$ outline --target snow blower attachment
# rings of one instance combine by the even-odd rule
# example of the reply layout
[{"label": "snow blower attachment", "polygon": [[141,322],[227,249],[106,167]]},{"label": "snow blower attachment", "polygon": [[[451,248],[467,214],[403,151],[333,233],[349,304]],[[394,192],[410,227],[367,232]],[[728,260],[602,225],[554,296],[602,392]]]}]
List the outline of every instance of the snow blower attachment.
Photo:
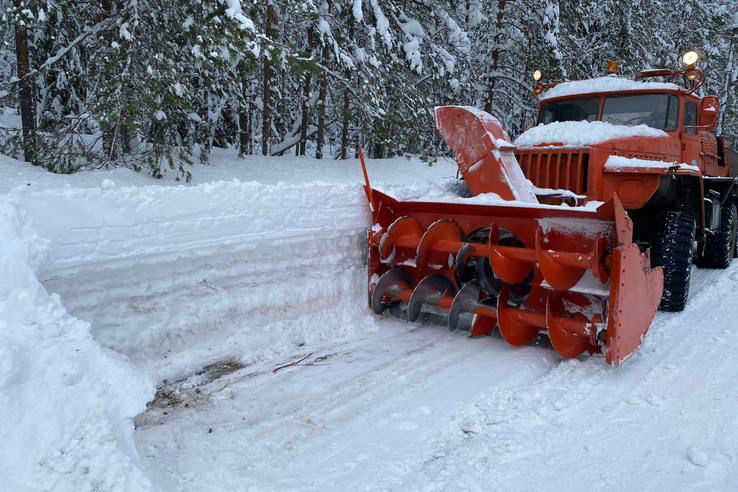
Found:
[{"label": "snow blower attachment", "polygon": [[471,336],[489,335],[496,326],[503,340],[515,346],[531,343],[540,333],[546,333],[554,350],[564,357],[577,357],[586,352],[604,354],[607,363],[616,367],[639,347],[661,300],[663,284],[662,268],[650,268],[649,254],[632,241],[632,223],[617,196],[597,209],[539,205],[534,190],[525,179],[512,152],[513,146],[496,118],[472,108],[450,106],[435,108],[436,125],[452,150],[472,196],[491,192],[502,198],[493,205],[455,202],[400,202],[370,187],[363,155],[359,149],[374,224],[368,232],[369,305],[377,315],[388,308],[414,322],[426,312],[446,312],[450,331],[468,326]]}]

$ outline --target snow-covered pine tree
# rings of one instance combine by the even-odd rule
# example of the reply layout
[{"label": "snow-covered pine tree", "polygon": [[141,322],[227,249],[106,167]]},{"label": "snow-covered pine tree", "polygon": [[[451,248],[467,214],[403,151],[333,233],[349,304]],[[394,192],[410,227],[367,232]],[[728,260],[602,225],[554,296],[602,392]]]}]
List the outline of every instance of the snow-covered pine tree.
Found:
[{"label": "snow-covered pine tree", "polygon": [[[189,161],[207,162],[211,148],[238,145],[240,155],[253,153],[348,157],[356,144],[366,146],[371,156],[382,157],[408,152],[435,154],[445,149],[434,130],[430,110],[437,104],[469,104],[492,111],[514,137],[533,121],[536,100],[531,91],[533,70],[541,69],[548,80],[582,78],[603,75],[608,59],[620,59],[624,77],[646,68],[677,66],[681,50],[700,47],[708,82],[702,91],[722,96],[720,128],[734,147],[738,143],[737,44],[738,27],[733,0],[638,1],[600,0],[274,0],[204,0],[197,2],[172,2],[161,0],[0,0],[0,105],[20,112],[21,101],[15,38],[17,21],[22,17],[27,37],[31,102],[27,126],[36,128],[31,159],[55,172],[72,172],[81,167],[128,166],[158,176],[170,168],[186,178]],[[23,157],[22,133],[17,129],[0,129],[0,151]]]}]

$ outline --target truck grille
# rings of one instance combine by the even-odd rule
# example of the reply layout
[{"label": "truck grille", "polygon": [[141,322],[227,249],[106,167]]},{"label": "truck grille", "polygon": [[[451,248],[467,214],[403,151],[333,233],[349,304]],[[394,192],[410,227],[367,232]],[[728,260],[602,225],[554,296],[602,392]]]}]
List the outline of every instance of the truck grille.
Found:
[{"label": "truck grille", "polygon": [[532,149],[528,150],[519,150],[514,153],[526,177],[536,186],[540,188],[563,189],[569,190],[577,194],[584,195],[587,191],[587,186],[589,154],[585,149],[549,149],[541,150]]}]

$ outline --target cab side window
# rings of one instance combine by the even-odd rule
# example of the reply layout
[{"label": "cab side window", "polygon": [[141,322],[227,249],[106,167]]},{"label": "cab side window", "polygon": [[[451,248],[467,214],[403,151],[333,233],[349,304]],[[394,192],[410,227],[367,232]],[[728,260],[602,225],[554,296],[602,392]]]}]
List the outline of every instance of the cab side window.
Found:
[{"label": "cab side window", "polygon": [[696,104],[688,101],[685,105],[684,120],[683,118],[684,133],[691,135],[696,135],[697,115],[697,108]]},{"label": "cab side window", "polygon": [[667,119],[665,129],[667,131],[672,131],[678,128],[679,99],[679,98],[673,95],[669,97],[667,105]]}]

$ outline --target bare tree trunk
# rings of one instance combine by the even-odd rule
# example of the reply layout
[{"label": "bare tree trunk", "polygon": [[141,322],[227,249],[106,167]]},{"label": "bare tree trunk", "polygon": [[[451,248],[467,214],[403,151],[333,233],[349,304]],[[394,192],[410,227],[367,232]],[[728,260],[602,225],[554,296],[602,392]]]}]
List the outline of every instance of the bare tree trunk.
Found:
[{"label": "bare tree trunk", "polygon": [[[20,108],[22,125],[23,145],[24,159],[28,162],[36,164],[36,149],[35,116],[32,78],[29,76],[30,70],[30,60],[29,56],[27,31],[25,25],[17,21],[15,25],[15,36],[17,71],[17,75],[20,80],[19,87]],[[24,3],[22,0],[15,0],[14,3],[17,16],[23,15]]]},{"label": "bare tree trunk", "polygon": [[[343,119],[341,133],[341,142],[340,159],[347,159],[348,138],[350,119],[350,101],[348,89],[344,89],[342,115]],[[353,42],[354,32],[354,16],[350,14],[348,15],[349,29],[349,39]],[[347,80],[351,80],[351,71],[347,68],[344,72],[345,77]]]},{"label": "bare tree trunk", "polygon": [[239,107],[238,115],[239,127],[239,158],[249,153],[249,144],[251,139],[250,110],[251,101],[250,88],[250,80],[248,80],[245,64],[241,63],[240,69],[241,81],[241,91],[243,102]]},{"label": "bare tree trunk", "polygon": [[497,70],[499,64],[500,52],[500,45],[502,41],[502,34],[505,9],[507,0],[498,0],[498,7],[495,24],[495,28],[494,45],[491,53],[490,62],[490,72],[488,75],[488,92],[485,104],[484,110],[489,113],[492,113],[493,102],[496,83],[496,78],[495,73]]},{"label": "bare tree trunk", "polygon": [[725,72],[725,83],[720,95],[722,104],[725,109],[720,111],[716,134],[721,135],[723,132],[723,126],[726,115],[726,111],[730,106],[731,94],[735,94],[736,90],[731,90],[736,81],[733,79],[735,72],[733,68],[735,61],[734,53],[736,44],[736,38],[738,38],[738,26],[733,31],[728,56],[729,61],[727,69]]},{"label": "bare tree trunk", "polygon": [[350,112],[350,105],[349,94],[346,89],[343,96],[343,121],[341,135],[341,144],[340,159],[347,159],[348,138],[349,134]]},{"label": "bare tree trunk", "polygon": [[[273,74],[270,52],[267,52],[263,64],[263,105],[262,138],[262,154],[265,156],[269,155],[269,146],[271,138],[272,113],[271,102],[271,85]],[[266,8],[265,32],[267,37],[271,40],[275,37],[275,30],[273,26],[275,21],[275,10],[273,5],[270,0]]]},{"label": "bare tree trunk", "polygon": [[[102,131],[102,145],[104,154],[108,160],[115,160],[117,156],[117,149],[116,140],[117,128],[112,119],[119,117],[111,112]],[[100,3],[102,10],[101,19],[113,16],[115,7],[113,0],[101,0]],[[107,30],[103,35],[106,47],[110,47],[113,40],[113,35],[111,30]],[[106,84],[112,83],[111,78],[109,73],[103,72],[104,79]],[[104,70],[110,70],[109,67]]]},{"label": "bare tree trunk", "polygon": [[[312,78],[310,72],[307,72],[305,76],[303,91],[302,106],[302,116],[300,132],[300,142],[296,154],[304,156],[306,152],[307,132],[309,121],[309,104],[311,80]],[[314,49],[314,37],[312,28],[307,28],[307,34],[308,52],[307,57],[311,57]]]},{"label": "bare tree trunk", "polygon": [[257,84],[256,80],[252,80],[251,83],[248,108],[248,127],[247,132],[249,137],[248,144],[248,154],[253,155],[254,153],[254,123],[255,103],[257,88]]},{"label": "bare tree trunk", "polygon": [[[323,159],[323,149],[325,137],[325,123],[326,101],[328,89],[328,75],[326,71],[323,71],[320,81],[318,108],[318,124],[316,148],[316,159]],[[321,59],[325,65],[328,57],[328,50],[327,46],[324,46]]]},{"label": "bare tree trunk", "polygon": [[326,101],[328,84],[327,73],[324,72],[321,78],[320,85],[320,92],[318,104],[318,108],[319,112],[318,117],[317,143],[316,150],[316,159],[323,159],[323,149],[325,137],[325,123]]}]

